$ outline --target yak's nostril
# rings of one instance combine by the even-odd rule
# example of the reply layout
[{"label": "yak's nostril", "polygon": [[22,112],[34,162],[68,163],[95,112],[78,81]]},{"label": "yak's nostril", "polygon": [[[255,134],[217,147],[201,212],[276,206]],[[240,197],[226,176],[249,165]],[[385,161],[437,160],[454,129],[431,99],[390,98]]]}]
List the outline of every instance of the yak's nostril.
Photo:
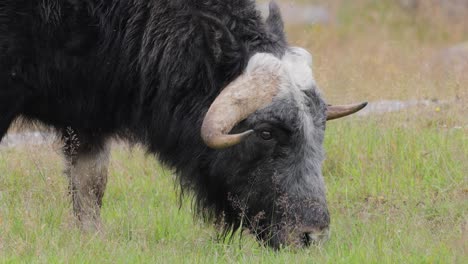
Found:
[{"label": "yak's nostril", "polygon": [[303,233],[300,237],[300,240],[303,246],[308,247],[311,245],[311,239],[312,241],[310,234],[311,233],[305,232],[307,233]]}]

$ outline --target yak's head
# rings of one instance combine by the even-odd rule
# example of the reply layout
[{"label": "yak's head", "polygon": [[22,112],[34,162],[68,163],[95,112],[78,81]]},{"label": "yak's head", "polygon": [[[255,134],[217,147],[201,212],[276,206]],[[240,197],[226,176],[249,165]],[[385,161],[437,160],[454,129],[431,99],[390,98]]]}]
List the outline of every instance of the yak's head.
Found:
[{"label": "yak's head", "polygon": [[[222,198],[230,203],[226,212],[232,221],[248,227],[260,240],[275,248],[285,245],[304,246],[326,240],[329,235],[330,218],[327,206],[324,183],[321,168],[324,157],[323,143],[326,121],[351,114],[363,108],[365,103],[346,106],[330,106],[325,103],[318,90],[311,69],[312,58],[308,52],[300,48],[289,47],[281,59],[269,53],[258,53],[252,56],[243,74],[225,88],[212,104],[205,117],[202,127],[201,134],[204,141],[209,147],[216,149],[216,157],[210,165],[210,174],[220,176],[226,197]],[[267,21],[271,31],[276,34],[282,33],[282,25],[276,5],[270,7],[270,16]]]}]

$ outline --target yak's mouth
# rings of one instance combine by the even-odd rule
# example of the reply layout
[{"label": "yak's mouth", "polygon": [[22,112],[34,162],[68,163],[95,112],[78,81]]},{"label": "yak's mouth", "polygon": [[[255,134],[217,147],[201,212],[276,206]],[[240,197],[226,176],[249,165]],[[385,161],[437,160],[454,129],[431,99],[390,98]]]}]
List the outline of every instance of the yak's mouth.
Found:
[{"label": "yak's mouth", "polygon": [[267,245],[275,249],[280,249],[284,247],[301,248],[306,248],[312,246],[312,245],[319,246],[329,240],[330,234],[329,227],[318,229],[320,228],[311,228],[297,229],[293,231],[287,229],[271,231],[266,233],[263,233],[264,235],[257,236],[259,240],[263,241],[265,245]]},{"label": "yak's mouth", "polygon": [[311,228],[299,231],[300,232],[293,232],[291,236],[289,236],[289,244],[293,245],[297,247],[304,248],[314,245],[318,246],[326,242],[329,238],[330,234],[329,227],[319,229],[317,228]]},{"label": "yak's mouth", "polygon": [[300,233],[299,238],[300,244],[305,247],[308,247],[312,245],[320,245],[324,243],[328,240],[330,236],[330,232],[328,227],[327,227],[320,230],[313,230],[306,232]]},{"label": "yak's mouth", "polygon": [[[285,247],[290,248],[306,248],[312,246],[319,246],[325,243],[330,238],[330,217],[326,206],[316,202],[304,202],[298,199],[294,199],[288,202],[288,212],[283,210],[268,214],[264,214],[262,219],[253,225],[246,225],[261,243],[274,249],[280,249]],[[294,206],[300,206],[298,209]],[[251,218],[255,219],[256,217]]]}]

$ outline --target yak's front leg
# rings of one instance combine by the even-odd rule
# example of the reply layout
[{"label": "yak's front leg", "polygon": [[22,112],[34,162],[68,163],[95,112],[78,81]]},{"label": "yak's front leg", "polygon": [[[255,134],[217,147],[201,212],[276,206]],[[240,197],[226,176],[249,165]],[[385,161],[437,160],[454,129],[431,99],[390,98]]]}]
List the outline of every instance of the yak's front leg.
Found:
[{"label": "yak's front leg", "polygon": [[67,159],[67,164],[66,173],[69,179],[74,212],[83,230],[88,231],[99,230],[101,225],[100,214],[104,192],[106,187],[109,161],[109,148],[108,144],[94,145],[90,145],[80,141],[78,137],[71,132],[65,139],[65,147],[64,151]]}]

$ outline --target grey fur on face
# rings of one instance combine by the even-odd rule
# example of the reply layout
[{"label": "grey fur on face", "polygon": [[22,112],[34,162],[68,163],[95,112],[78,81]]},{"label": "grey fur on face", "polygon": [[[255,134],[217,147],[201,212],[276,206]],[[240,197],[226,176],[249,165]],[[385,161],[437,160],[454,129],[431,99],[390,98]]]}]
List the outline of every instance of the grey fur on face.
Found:
[{"label": "grey fur on face", "polygon": [[[233,130],[233,134],[251,127],[257,132],[243,144],[236,147],[242,156],[241,163],[248,163],[254,161],[253,170],[244,172],[245,176],[235,176],[231,178],[247,177],[251,188],[241,188],[237,199],[244,202],[243,210],[250,210],[252,219],[261,211],[267,210],[266,214],[270,220],[268,224],[272,233],[266,239],[269,244],[277,248],[280,243],[289,240],[293,241],[302,235],[308,236],[312,239],[326,239],[330,220],[326,201],[325,186],[321,169],[324,158],[323,143],[325,128],[327,107],[316,87],[311,68],[311,56],[304,50],[297,48],[291,48],[281,60],[282,81],[279,93],[268,106],[255,112]],[[271,134],[271,139],[265,137],[264,133]],[[240,185],[237,181],[234,185]]]}]

